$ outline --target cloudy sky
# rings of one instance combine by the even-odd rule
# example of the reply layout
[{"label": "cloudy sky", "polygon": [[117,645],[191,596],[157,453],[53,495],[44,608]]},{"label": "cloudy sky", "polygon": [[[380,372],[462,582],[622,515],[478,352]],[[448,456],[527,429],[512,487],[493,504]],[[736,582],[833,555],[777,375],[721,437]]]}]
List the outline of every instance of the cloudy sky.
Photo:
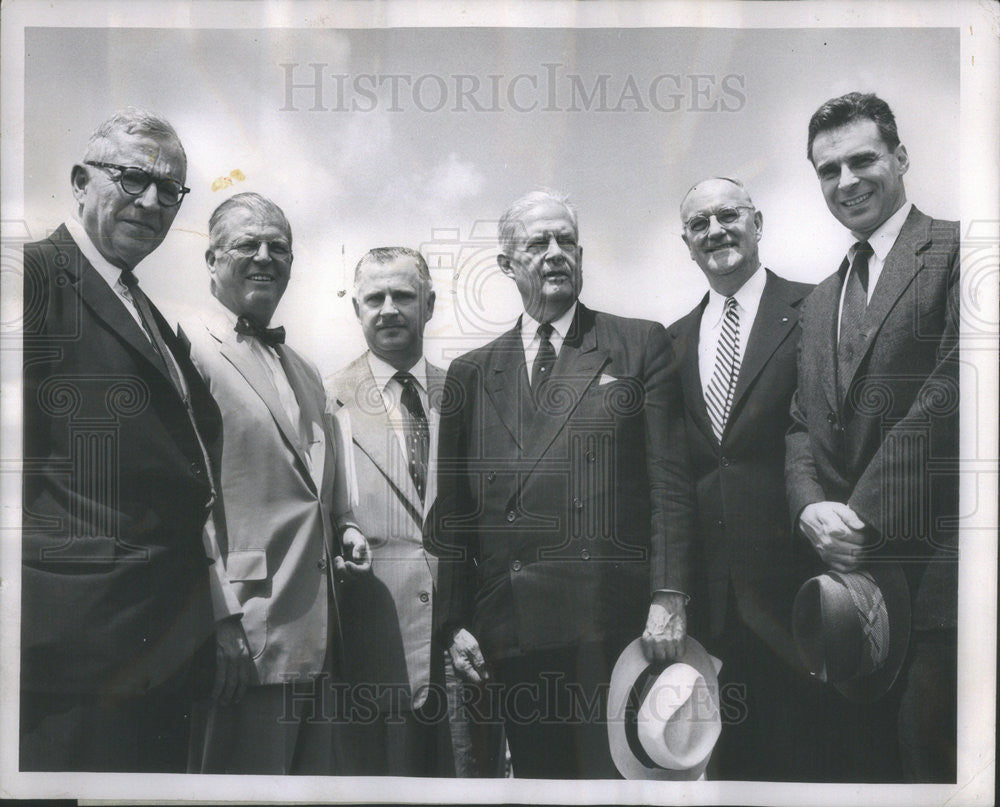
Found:
[{"label": "cloudy sky", "polygon": [[681,241],[677,205],[691,183],[712,174],[741,177],[764,215],[763,261],[790,278],[817,281],[835,269],[849,238],[827,212],[805,153],[806,122],[820,102],[850,90],[877,91],[893,106],[913,166],[906,180],[910,197],[930,214],[958,218],[959,39],[957,29],[437,28],[350,29],[33,27],[25,38],[25,210],[31,235],[38,238],[65,218],[71,208],[69,171],[94,127],[118,106],[132,104],[156,109],[176,125],[189,155],[188,196],[166,241],[138,270],[144,287],[170,318],[181,318],[207,300],[208,281],[203,258],[209,212],[229,194],[254,189],[282,206],[294,229],[293,279],[274,321],[287,325],[290,340],[329,374],[364,348],[350,304],[350,274],[359,257],[372,246],[401,244],[423,248],[434,273],[439,305],[428,334],[428,355],[441,364],[505,329],[520,311],[515,289],[495,268],[495,219],[511,200],[538,185],[567,191],[579,209],[584,260],[584,301],[593,307],[669,323],[694,306],[707,287]]}]

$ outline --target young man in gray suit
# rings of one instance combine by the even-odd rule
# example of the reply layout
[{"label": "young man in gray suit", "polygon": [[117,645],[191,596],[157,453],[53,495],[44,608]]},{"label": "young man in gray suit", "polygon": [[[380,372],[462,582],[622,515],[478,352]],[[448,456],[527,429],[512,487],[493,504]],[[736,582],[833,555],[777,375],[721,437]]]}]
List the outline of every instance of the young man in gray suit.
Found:
[{"label": "young man in gray suit", "polygon": [[786,477],[792,522],[831,569],[846,572],[888,558],[902,562],[911,596],[912,627],[907,658],[896,685],[879,703],[862,711],[853,740],[858,764],[865,779],[955,782],[956,722],[956,632],[958,558],[957,528],[959,267],[959,223],[931,219],[907,201],[903,179],[910,162],[889,106],[877,96],[851,93],[825,102],[809,121],[807,153],[817,175],[828,208],[854,240],[837,271],[819,285],[804,305],[798,387],[791,410],[793,425],[787,439]]}]

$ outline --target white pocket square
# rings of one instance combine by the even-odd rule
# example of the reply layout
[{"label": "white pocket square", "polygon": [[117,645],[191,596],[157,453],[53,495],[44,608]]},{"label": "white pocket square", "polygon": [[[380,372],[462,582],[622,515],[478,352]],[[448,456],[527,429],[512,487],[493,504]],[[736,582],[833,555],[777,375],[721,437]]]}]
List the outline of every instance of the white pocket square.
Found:
[{"label": "white pocket square", "polygon": [[618,380],[617,378],[607,374],[602,374],[599,379],[598,385],[601,386],[612,383]]}]

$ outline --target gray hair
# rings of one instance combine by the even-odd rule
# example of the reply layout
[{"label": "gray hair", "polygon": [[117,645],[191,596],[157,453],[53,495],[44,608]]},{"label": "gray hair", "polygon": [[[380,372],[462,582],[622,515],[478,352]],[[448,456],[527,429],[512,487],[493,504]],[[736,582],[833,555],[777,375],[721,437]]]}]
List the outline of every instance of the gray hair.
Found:
[{"label": "gray hair", "polygon": [[753,201],[743,182],[739,179],[723,176],[712,176],[707,178],[700,180],[691,186],[685,194],[680,203],[680,208],[683,209],[684,202],[694,189],[708,181],[714,180],[727,182],[732,184],[742,190],[746,196],[750,206],[755,208]]},{"label": "gray hair", "polygon": [[502,215],[498,223],[498,240],[501,253],[506,254],[513,248],[519,236],[523,235],[523,227],[521,223],[525,215],[536,206],[547,203],[554,203],[560,205],[567,211],[578,238],[579,232],[576,208],[570,203],[567,195],[550,189],[543,188],[529,192],[512,203]]},{"label": "gray hair", "polygon": [[364,267],[369,264],[383,265],[392,262],[398,258],[407,257],[412,258],[415,262],[418,274],[426,289],[430,290],[432,283],[431,277],[427,263],[419,251],[405,247],[395,246],[393,247],[380,247],[371,249],[361,258],[356,266],[354,276],[354,284],[355,290],[359,287]]},{"label": "gray hair", "polygon": [[175,129],[167,120],[151,112],[140,108],[130,106],[118,110],[96,128],[90,137],[86,146],[84,160],[99,160],[103,155],[104,142],[117,132],[150,136],[162,139],[171,139],[178,145],[186,167],[187,160],[183,145]]},{"label": "gray hair", "polygon": [[243,192],[235,195],[227,199],[217,206],[211,215],[209,222],[209,234],[210,242],[213,247],[219,246],[216,242],[220,222],[234,209],[245,209],[263,219],[275,219],[286,233],[290,244],[292,240],[291,228],[281,208],[273,202],[260,194],[252,192]]}]

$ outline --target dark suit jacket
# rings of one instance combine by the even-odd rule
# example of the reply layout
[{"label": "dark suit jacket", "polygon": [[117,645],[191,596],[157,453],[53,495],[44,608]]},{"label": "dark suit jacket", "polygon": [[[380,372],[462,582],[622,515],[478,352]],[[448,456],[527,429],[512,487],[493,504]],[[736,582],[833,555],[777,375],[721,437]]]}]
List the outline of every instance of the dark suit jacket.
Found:
[{"label": "dark suit jacket", "polygon": [[793,521],[808,503],[826,500],[846,502],[877,535],[879,554],[901,559],[913,599],[915,628],[954,627],[957,607],[957,562],[959,227],[957,222],[933,220],[913,207],[887,259],[861,327],[869,335],[848,370],[851,380],[846,400],[838,396],[837,327],[840,293],[848,262],[816,288],[804,305],[798,389],[792,405],[793,426],[787,438],[787,483]]},{"label": "dark suit jacket", "polygon": [[572,646],[583,641],[637,637],[643,629],[651,593],[665,582],[664,554],[667,530],[674,522],[667,490],[671,454],[665,429],[669,359],[665,330],[655,323],[594,312],[580,305],[547,385],[545,410],[536,411],[530,395],[519,325],[492,342],[455,360],[449,368],[442,405],[439,457],[439,484],[433,540],[441,559],[439,567],[439,606],[434,619],[444,639],[456,627],[470,628],[490,660],[529,650]]},{"label": "dark suit jacket", "polygon": [[801,562],[806,554],[794,552],[784,488],[784,436],[790,424],[789,406],[796,384],[799,306],[813,286],[790,282],[766,270],[767,279],[737,380],[732,407],[720,444],[715,437],[706,411],[698,354],[700,323],[708,296],[693,310],[668,328],[677,361],[683,407],[671,407],[670,429],[684,431],[695,495],[697,532],[686,536],[688,545],[668,550],[667,563],[671,586],[694,596],[689,609],[691,633],[708,630],[708,636],[717,636],[724,630],[730,584],[736,596],[735,606],[741,619],[778,652],[796,659],[789,628],[791,607],[798,585],[804,579]]},{"label": "dark suit jacket", "polygon": [[[194,655],[213,631],[206,555],[200,538],[210,496],[209,474],[185,405],[156,358],[153,346],[117,296],[80,253],[64,225],[47,239],[24,246],[24,491],[22,591],[22,688],[57,693],[141,693],[170,679],[173,686],[184,678]],[[219,411],[172,330],[154,309],[163,338],[174,353],[186,379],[199,428],[206,442],[216,439]]]}]

